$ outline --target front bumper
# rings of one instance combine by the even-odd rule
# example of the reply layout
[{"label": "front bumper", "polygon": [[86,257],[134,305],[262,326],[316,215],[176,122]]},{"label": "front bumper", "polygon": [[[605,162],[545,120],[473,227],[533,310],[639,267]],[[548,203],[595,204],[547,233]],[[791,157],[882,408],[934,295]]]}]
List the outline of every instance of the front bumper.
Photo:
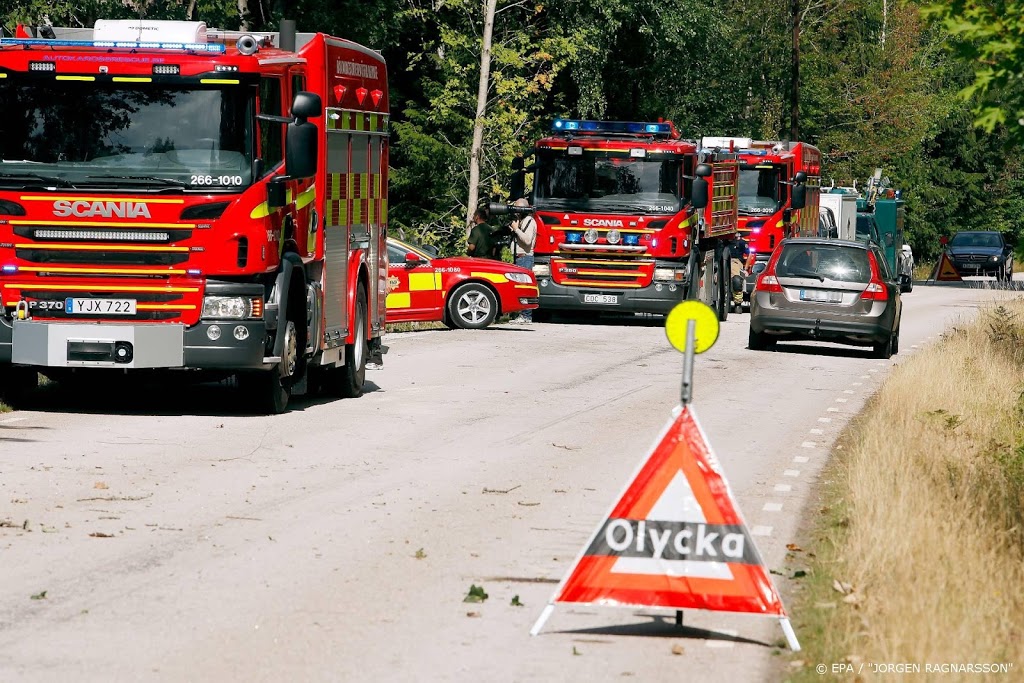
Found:
[{"label": "front bumper", "polygon": [[[582,310],[598,312],[632,312],[658,314],[667,314],[673,307],[684,299],[686,288],[684,283],[653,283],[647,287],[633,289],[593,288],[559,285],[547,277],[546,282],[541,284],[539,297],[540,309],[559,310]],[[607,303],[606,295],[616,297],[616,303]],[[597,300],[587,301],[588,295]]]},{"label": "front bumper", "polygon": [[[64,368],[105,367],[121,369],[162,368],[216,369],[263,369],[267,334],[266,326],[263,320],[205,321],[190,327],[174,323],[151,323],[147,324],[74,322],[29,320],[21,321],[0,318],[0,362],[37,367],[60,367]],[[209,333],[212,326],[220,327],[219,339],[212,340]],[[235,331],[238,326],[245,329],[244,339],[236,338]]]}]

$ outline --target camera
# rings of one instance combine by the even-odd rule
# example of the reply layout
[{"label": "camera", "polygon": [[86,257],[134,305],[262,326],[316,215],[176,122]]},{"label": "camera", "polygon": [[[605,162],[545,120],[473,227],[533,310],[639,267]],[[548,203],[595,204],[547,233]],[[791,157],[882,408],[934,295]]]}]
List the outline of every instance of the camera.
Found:
[{"label": "camera", "polygon": [[522,207],[499,202],[491,202],[488,206],[489,212],[492,216],[512,214],[518,216],[528,215],[534,213],[534,208],[530,206]]}]

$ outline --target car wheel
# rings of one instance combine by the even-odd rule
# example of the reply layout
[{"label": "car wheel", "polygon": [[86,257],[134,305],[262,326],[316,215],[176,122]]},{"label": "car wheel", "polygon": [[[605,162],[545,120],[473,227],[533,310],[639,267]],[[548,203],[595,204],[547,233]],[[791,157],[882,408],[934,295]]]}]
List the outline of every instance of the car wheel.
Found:
[{"label": "car wheel", "polygon": [[899,352],[899,339],[900,333],[899,329],[894,331],[892,338],[892,349],[891,351],[892,355],[897,355]]},{"label": "car wheel", "polygon": [[458,327],[464,329],[483,329],[493,323],[497,316],[498,310],[497,301],[490,289],[483,285],[476,283],[467,283],[454,290],[449,297],[447,306],[449,318]]},{"label": "car wheel", "polygon": [[765,334],[756,332],[751,328],[748,335],[748,349],[759,351],[774,349],[776,342],[776,340]]},{"label": "car wheel", "polygon": [[872,353],[875,358],[884,359],[890,359],[894,352],[893,349],[893,345],[894,335],[890,335],[885,342],[873,344]]},{"label": "car wheel", "polygon": [[726,321],[731,310],[732,294],[730,271],[730,255],[728,251],[721,247],[716,247],[717,276],[718,294],[719,299],[718,314],[719,319],[722,323]]},{"label": "car wheel", "polygon": [[282,355],[275,368],[267,371],[246,372],[238,374],[238,384],[242,394],[252,402],[255,411],[266,414],[281,414],[286,410],[290,399],[291,389],[300,366],[298,331],[295,321],[289,318],[283,330],[279,330],[285,337]]}]

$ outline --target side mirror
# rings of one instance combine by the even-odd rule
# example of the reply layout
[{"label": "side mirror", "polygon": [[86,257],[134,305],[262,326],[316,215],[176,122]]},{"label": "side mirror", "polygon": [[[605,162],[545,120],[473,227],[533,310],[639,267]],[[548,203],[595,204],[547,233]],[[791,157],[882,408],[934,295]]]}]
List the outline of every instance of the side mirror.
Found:
[{"label": "side mirror", "polygon": [[318,135],[316,126],[308,122],[308,118],[318,116],[322,113],[322,105],[320,97],[313,93],[303,91],[296,94],[291,111],[296,120],[287,126],[286,138],[285,171],[292,178],[309,178],[316,174],[318,163]]},{"label": "side mirror", "polygon": [[805,172],[799,170],[794,176],[793,182],[797,184],[802,184],[806,183],[807,176]]},{"label": "side mirror", "polygon": [[292,116],[298,119],[303,120],[319,116],[322,114],[322,103],[321,98],[316,94],[311,92],[301,91],[295,95],[291,109]]},{"label": "side mirror", "polygon": [[267,194],[267,201],[268,207],[271,211],[282,208],[286,205],[286,184],[284,178],[280,177],[275,177],[268,181],[266,186]]},{"label": "side mirror", "polygon": [[407,252],[405,257],[406,265],[409,266],[417,265],[425,261],[417,254],[413,252]]},{"label": "side mirror", "polygon": [[699,164],[695,170],[695,177],[692,184],[692,190],[690,200],[691,205],[696,209],[701,210],[707,208],[709,201],[709,184],[707,180],[712,174],[712,169],[710,165],[706,164]]},{"label": "side mirror", "polygon": [[[804,208],[806,204],[806,186],[803,182],[799,182],[791,187],[791,208],[795,210],[799,210]],[[795,175],[798,179],[803,173],[801,172]]]}]

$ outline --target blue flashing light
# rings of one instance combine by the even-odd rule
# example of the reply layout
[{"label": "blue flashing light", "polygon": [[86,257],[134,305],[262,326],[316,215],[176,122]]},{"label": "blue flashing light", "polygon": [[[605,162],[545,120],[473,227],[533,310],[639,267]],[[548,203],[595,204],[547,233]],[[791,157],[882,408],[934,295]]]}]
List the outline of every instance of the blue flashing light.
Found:
[{"label": "blue flashing light", "polygon": [[225,44],[215,43],[176,43],[113,41],[87,41],[36,39],[17,39],[5,38],[0,40],[0,46],[11,45],[50,47],[104,48],[131,49],[147,49],[189,51],[213,53],[223,53],[227,50]]},{"label": "blue flashing light", "polygon": [[741,149],[736,151],[740,154],[751,156],[768,156],[768,150],[764,149]]},{"label": "blue flashing light", "polygon": [[2,268],[2,272],[5,274],[12,274],[17,272],[18,268],[16,265],[4,265]]},{"label": "blue flashing light", "polygon": [[201,275],[201,271],[198,269],[187,269],[185,273],[189,276],[197,276]]},{"label": "blue flashing light", "polygon": [[639,234],[633,233],[628,233],[623,235],[623,244],[627,246],[638,246],[639,244],[640,238]]},{"label": "blue flashing light", "polygon": [[642,134],[665,135],[671,135],[673,131],[670,123],[664,122],[654,123],[615,121],[603,121],[556,119],[552,125],[552,130],[556,132],[575,131],[590,133]]},{"label": "blue flashing light", "polygon": [[566,232],[566,238],[567,242],[573,244],[579,244],[582,240],[582,232],[575,231]]}]

